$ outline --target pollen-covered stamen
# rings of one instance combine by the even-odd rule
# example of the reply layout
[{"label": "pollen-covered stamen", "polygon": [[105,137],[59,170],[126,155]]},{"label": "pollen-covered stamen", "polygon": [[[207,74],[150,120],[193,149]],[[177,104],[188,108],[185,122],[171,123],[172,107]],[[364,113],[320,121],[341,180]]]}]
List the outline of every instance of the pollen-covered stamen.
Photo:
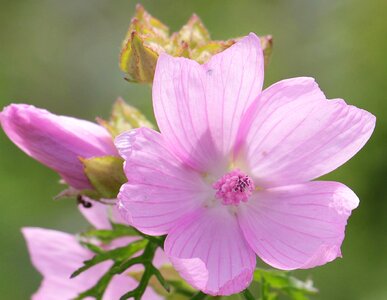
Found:
[{"label": "pollen-covered stamen", "polygon": [[254,184],[250,177],[238,169],[236,169],[226,174],[213,184],[213,189],[217,190],[215,195],[217,199],[221,200],[222,204],[227,205],[237,205],[241,202],[247,202],[252,193],[255,188]]}]

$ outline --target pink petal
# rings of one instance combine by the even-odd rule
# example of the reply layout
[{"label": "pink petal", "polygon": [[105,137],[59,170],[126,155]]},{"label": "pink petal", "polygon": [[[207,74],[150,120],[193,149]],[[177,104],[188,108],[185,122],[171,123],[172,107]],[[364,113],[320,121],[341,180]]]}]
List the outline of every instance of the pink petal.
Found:
[{"label": "pink petal", "polygon": [[95,156],[116,155],[116,150],[113,144],[112,139],[108,132],[102,127],[96,124],[86,121],[64,116],[55,115],[45,110],[37,108],[33,106],[22,104],[11,104],[0,113],[0,120],[2,128],[11,140],[21,149],[30,156],[59,173],[68,184],[77,189],[85,189],[90,188],[90,184],[83,172],[83,167],[79,160],[79,157],[89,158]]},{"label": "pink petal", "polygon": [[66,300],[75,298],[79,293],[84,291],[93,286],[109,267],[112,263],[108,262],[98,265],[74,278],[70,280],[70,275],[77,269],[83,265],[83,261],[91,258],[93,254],[88,250],[82,247],[72,235],[57,231],[39,228],[23,228],[22,232],[27,242],[28,247],[33,265],[43,276],[43,281],[39,289],[31,299],[38,300]]},{"label": "pink petal", "polygon": [[[111,222],[124,224],[126,223],[122,218],[119,212],[116,204],[111,205],[109,204],[104,204],[84,196],[84,200],[91,203],[91,207],[86,207],[80,204],[78,207],[81,213],[89,223],[97,229],[111,229]],[[101,201],[106,200],[111,202],[111,199],[101,199]]]},{"label": "pink petal", "polygon": [[90,207],[85,207],[81,204],[78,205],[79,210],[88,222],[97,229],[111,229],[111,224],[109,218],[112,212],[111,211],[112,207],[93,200],[86,197],[84,197],[86,201],[90,202],[92,206]]},{"label": "pink petal", "polygon": [[346,104],[343,100],[327,100],[312,78],[294,78],[279,82],[266,89],[250,110],[241,130],[246,132],[245,154],[242,152],[248,163],[258,185],[265,186],[275,186],[308,181],[328,173],[335,169],[347,161],[360,150],[369,138],[375,126],[375,117],[366,111]]},{"label": "pink petal", "polygon": [[202,208],[180,221],[168,235],[164,247],[166,253],[170,258],[173,265],[183,278],[194,287],[203,291],[211,295],[228,295],[239,292],[246,288],[250,283],[252,279],[252,275],[256,262],[255,255],[246,242],[241,232],[235,216],[223,207],[216,207],[212,208]]},{"label": "pink petal", "polygon": [[141,128],[122,134],[115,139],[116,146],[125,161],[124,169],[129,182],[123,186],[118,196],[118,206],[124,219],[132,225],[146,234],[157,235],[162,235],[167,233],[179,219],[200,205],[207,197],[209,187],[204,184],[199,174],[186,166],[178,159],[166,145],[162,136],[155,131],[145,128]]},{"label": "pink petal", "polygon": [[200,65],[192,60],[181,58],[176,58],[163,54],[158,59],[153,86],[153,101],[156,119],[160,129],[168,144],[183,161],[199,171],[206,172],[227,163],[225,157],[229,155],[233,148],[242,115],[261,91],[263,80],[263,56],[259,39],[255,34],[251,34],[226,50],[215,56],[205,65]]},{"label": "pink petal", "polygon": [[[106,300],[116,300],[121,299],[119,298],[130,290],[135,288],[139,284],[136,280],[131,277],[122,275],[124,276],[116,276],[113,278],[105,292],[103,299]],[[143,295],[142,299],[147,300],[161,300],[166,298],[156,294],[152,288],[148,287],[145,291],[144,295]]]},{"label": "pink petal", "polygon": [[316,181],[305,184],[287,186],[274,188],[259,192],[244,205],[240,207],[238,218],[241,228],[247,241],[261,259],[273,267],[286,270],[310,268],[324,264],[333,260],[337,257],[341,257],[340,247],[345,235],[345,227],[352,210],[358,206],[359,201],[356,195],[347,187],[340,183]]},{"label": "pink petal", "polygon": [[[78,294],[85,291],[94,285],[107,270],[112,263],[106,262],[93,267],[71,280],[70,275],[77,269],[83,265],[83,261],[90,259],[94,254],[80,245],[74,236],[69,234],[57,231],[39,228],[23,228],[22,231],[27,243],[33,265],[44,276],[43,281],[39,289],[32,297],[33,300],[66,300],[75,298]],[[118,275],[113,278],[103,296],[103,300],[115,300],[138,285],[137,281],[126,275]],[[165,299],[156,294],[151,288],[147,288],[143,299]],[[159,265],[168,263],[163,252],[157,251],[155,259]]]}]

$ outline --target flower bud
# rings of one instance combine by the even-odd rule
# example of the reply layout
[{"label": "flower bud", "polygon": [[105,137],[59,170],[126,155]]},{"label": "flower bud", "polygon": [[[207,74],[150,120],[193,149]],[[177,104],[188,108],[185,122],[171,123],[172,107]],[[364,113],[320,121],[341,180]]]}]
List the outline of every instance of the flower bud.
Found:
[{"label": "flower bud", "polygon": [[[131,21],[126,38],[123,42],[120,58],[120,68],[126,75],[126,79],[131,82],[148,83],[152,83],[156,64],[159,55],[163,52],[176,56],[191,58],[202,64],[207,62],[212,56],[226,49],[235,43],[239,38],[222,41],[211,40],[210,34],[198,16],[194,14],[180,30],[170,35],[169,28],[157,19],[150,15],[141,5],[137,5],[135,17]],[[272,48],[272,37],[269,35],[260,37],[265,59],[265,64],[267,64]]]},{"label": "flower bud", "polygon": [[144,127],[153,128],[153,126],[141,112],[136,108],[126,103],[122,98],[118,98],[114,104],[112,110],[111,116],[108,121],[97,117],[97,122],[108,130],[111,135],[115,137],[125,131],[130,130],[135,128]]},{"label": "flower bud", "polygon": [[72,187],[79,190],[88,189],[93,188],[86,176],[80,158],[87,158],[110,155],[115,157],[117,154],[111,136],[104,127],[91,122],[70,117],[54,115],[46,110],[37,108],[33,106],[24,104],[11,104],[3,109],[0,115],[0,122],[3,129],[9,138],[22,150],[27,154],[57,172],[64,180],[68,184]]}]

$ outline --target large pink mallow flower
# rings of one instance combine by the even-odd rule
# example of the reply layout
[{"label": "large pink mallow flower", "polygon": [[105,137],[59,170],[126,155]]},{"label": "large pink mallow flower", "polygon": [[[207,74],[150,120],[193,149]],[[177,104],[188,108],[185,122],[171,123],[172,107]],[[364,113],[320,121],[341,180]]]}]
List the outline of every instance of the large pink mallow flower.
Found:
[{"label": "large pink mallow flower", "polygon": [[[26,240],[32,263],[43,276],[43,280],[41,285],[37,292],[32,296],[32,300],[67,300],[76,298],[79,294],[94,286],[97,282],[108,270],[112,264],[111,260],[97,265],[86,271],[74,278],[70,279],[71,274],[83,265],[83,261],[91,259],[94,254],[89,250],[81,246],[76,236],[66,233],[49,229],[27,227],[22,229],[23,234]],[[118,300],[123,294],[137,287],[138,282],[133,278],[125,274],[114,276],[107,288],[102,299],[105,300]],[[91,223],[101,229],[108,229],[110,225],[107,215],[108,210],[106,206],[93,201],[93,208],[87,208],[87,214],[84,208],[81,211]],[[156,300],[160,300],[165,298],[154,292],[153,288],[147,288],[143,299]],[[156,254],[154,264],[158,266],[166,264],[167,260],[163,252],[159,249]],[[120,238],[109,245],[112,249],[116,247],[123,246],[133,240],[133,238]],[[102,224],[109,224],[105,226]],[[133,271],[140,271],[136,269]]]},{"label": "large pink mallow flower", "polygon": [[110,135],[103,127],[91,122],[70,117],[54,115],[46,110],[37,108],[33,106],[24,104],[11,104],[3,109],[0,115],[0,122],[3,129],[9,138],[22,150],[27,154],[55,171],[71,186],[76,189],[87,189],[92,187],[84,173],[83,168],[79,158],[88,158],[97,156],[114,155],[118,155]]},{"label": "large pink mallow flower", "polygon": [[201,65],[189,59],[161,55],[158,61],[153,86],[153,102],[156,119],[161,133],[145,128],[137,129],[120,135],[116,140],[116,145],[125,162],[125,170],[128,180],[119,193],[119,208],[123,216],[132,226],[149,235],[167,235],[164,250],[182,277],[194,287],[212,295],[227,295],[239,292],[249,286],[256,263],[256,255],[273,267],[286,270],[310,268],[329,262],[342,255],[340,250],[348,217],[359,202],[357,196],[346,186],[337,182],[311,181],[339,167],[359,151],[369,138],[375,126],[375,117],[368,112],[349,105],[340,99],[327,100],[312,78],[294,78],[281,81],[262,91],[264,72],[264,61],[259,40],[255,34],[251,34],[228,49],[212,58],[208,63]]}]

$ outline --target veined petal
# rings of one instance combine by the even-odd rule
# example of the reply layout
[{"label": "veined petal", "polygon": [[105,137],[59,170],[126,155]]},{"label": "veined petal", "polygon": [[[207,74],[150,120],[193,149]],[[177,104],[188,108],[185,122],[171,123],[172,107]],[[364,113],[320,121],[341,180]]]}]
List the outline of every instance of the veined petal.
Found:
[{"label": "veined petal", "polygon": [[116,146],[125,161],[124,168],[129,183],[123,185],[118,196],[118,207],[125,220],[144,233],[152,235],[161,235],[165,234],[174,226],[176,221],[203,203],[207,198],[210,187],[204,184],[199,174],[181,162],[179,158],[175,156],[165,142],[162,135],[153,130],[146,128],[141,128],[120,135],[115,139]]},{"label": "veined petal", "polygon": [[177,223],[168,235],[164,247],[165,251],[176,269],[184,279],[194,287],[201,290],[210,295],[228,295],[240,292],[248,286],[252,279],[252,275],[256,262],[255,255],[246,242],[240,229],[234,214],[231,214],[228,210],[223,207],[216,207],[212,208],[201,208]]},{"label": "veined petal", "polygon": [[342,99],[327,100],[312,78],[293,78],[276,83],[264,91],[257,102],[251,106],[241,130],[246,132],[245,138],[244,155],[257,184],[263,186],[276,186],[304,182],[314,179],[330,172],[347,161],[360,150],[372,134],[375,124],[375,117],[366,111],[346,104]]},{"label": "veined petal", "polygon": [[3,129],[9,138],[21,149],[30,156],[59,173],[68,184],[77,189],[86,189],[91,187],[89,182],[84,173],[79,157],[87,158],[97,156],[112,155],[116,155],[117,153],[110,135],[102,126],[87,121],[65,116],[54,115],[46,110],[23,104],[12,104],[4,108],[0,115],[0,122]]},{"label": "veined petal", "polygon": [[337,257],[341,257],[340,247],[345,235],[345,227],[352,210],[358,206],[359,201],[356,195],[347,187],[341,183],[316,181],[305,184],[294,185],[274,188],[256,193],[254,197],[242,206],[238,214],[239,223],[246,239],[257,255],[264,261],[275,268],[287,270],[312,268],[324,264],[333,260]]},{"label": "veined petal", "polygon": [[163,54],[158,59],[153,86],[153,104],[158,125],[168,144],[181,159],[192,167],[201,172],[207,172],[227,164],[226,157],[232,152],[241,118],[248,107],[261,92],[263,80],[263,67],[264,61],[259,39],[255,34],[250,34],[226,50],[212,57],[208,64],[200,65],[194,61],[183,58],[176,58]]}]

